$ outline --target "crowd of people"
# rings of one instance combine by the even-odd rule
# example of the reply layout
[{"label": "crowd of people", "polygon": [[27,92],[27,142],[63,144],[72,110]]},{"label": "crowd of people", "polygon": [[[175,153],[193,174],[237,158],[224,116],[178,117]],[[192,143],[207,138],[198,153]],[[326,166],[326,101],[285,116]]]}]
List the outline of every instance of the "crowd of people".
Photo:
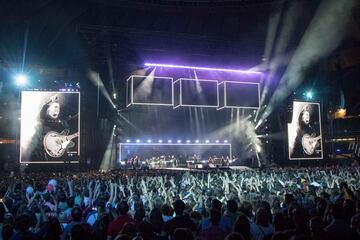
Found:
[{"label": "crowd of people", "polygon": [[133,240],[164,239],[185,240],[189,239],[230,240],[294,239],[335,240],[360,239],[360,168],[332,168],[282,168],[261,170],[215,170],[209,171],[129,170],[102,172],[97,171],[77,172],[37,172],[13,175],[2,175],[0,182],[0,239],[73,239],[102,239]]}]

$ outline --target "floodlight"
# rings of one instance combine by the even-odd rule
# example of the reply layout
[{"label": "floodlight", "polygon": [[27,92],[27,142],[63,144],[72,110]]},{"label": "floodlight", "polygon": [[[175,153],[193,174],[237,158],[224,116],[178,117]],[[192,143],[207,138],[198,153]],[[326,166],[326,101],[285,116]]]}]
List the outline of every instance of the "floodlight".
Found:
[{"label": "floodlight", "polygon": [[309,91],[305,93],[306,98],[308,99],[312,99],[313,98],[313,94],[312,91]]},{"label": "floodlight", "polygon": [[19,74],[15,76],[16,85],[18,86],[22,86],[26,85],[26,84],[28,80],[27,76],[23,74]]}]

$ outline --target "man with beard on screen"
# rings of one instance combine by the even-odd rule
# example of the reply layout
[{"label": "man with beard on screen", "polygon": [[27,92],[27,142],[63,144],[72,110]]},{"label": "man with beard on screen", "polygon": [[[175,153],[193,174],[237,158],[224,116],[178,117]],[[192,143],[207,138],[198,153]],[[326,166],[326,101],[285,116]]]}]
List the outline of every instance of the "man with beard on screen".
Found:
[{"label": "man with beard on screen", "polygon": [[320,141],[321,137],[314,125],[314,123],[311,118],[310,109],[310,105],[307,104],[303,106],[300,114],[299,114],[296,134],[295,143],[294,149],[290,157],[297,158],[309,158],[320,157],[319,153]]},{"label": "man with beard on screen", "polygon": [[77,137],[77,133],[70,135],[69,134],[71,130],[71,121],[77,121],[77,114],[73,116],[70,115],[66,116],[64,107],[60,105],[60,101],[59,96],[56,94],[49,98],[43,106],[40,112],[40,126],[38,130],[38,137],[39,137],[36,149],[33,153],[31,159],[35,159],[40,160],[44,159],[48,160],[52,158],[59,160],[60,156],[61,158],[69,148],[73,148],[76,144],[71,140]]},{"label": "man with beard on screen", "polygon": [[62,108],[60,105],[58,96],[54,95],[44,104],[40,112],[40,119],[43,127],[45,131],[47,130],[56,131],[60,131],[60,132],[65,129],[68,129],[68,124],[66,120],[67,119],[63,119],[63,113],[60,117],[60,110],[61,112]]}]

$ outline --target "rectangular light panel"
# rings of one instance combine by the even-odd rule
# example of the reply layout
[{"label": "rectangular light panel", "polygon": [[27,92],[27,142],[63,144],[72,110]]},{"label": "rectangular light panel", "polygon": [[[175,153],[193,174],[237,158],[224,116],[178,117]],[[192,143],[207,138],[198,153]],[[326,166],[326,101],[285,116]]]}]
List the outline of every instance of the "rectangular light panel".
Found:
[{"label": "rectangular light panel", "polygon": [[[130,107],[132,105],[140,105],[161,106],[174,106],[173,91],[174,91],[173,86],[173,78],[169,77],[146,76],[135,75],[131,75],[127,80],[126,86],[127,94],[126,98],[127,100],[127,107]],[[154,78],[150,80],[152,81],[151,86],[144,86],[143,89],[150,96],[141,99],[145,94],[140,93],[137,95],[136,91],[142,87],[140,82],[147,81],[147,77]],[[163,81],[166,84],[158,84]]]},{"label": "rectangular light panel", "polygon": [[218,110],[225,108],[230,108],[253,109],[260,109],[260,83],[250,82],[226,81],[222,81],[224,82],[219,83],[219,98],[224,100],[220,101]]},{"label": "rectangular light panel", "polygon": [[[218,97],[218,80],[199,79],[183,78],[175,80],[173,85],[175,90],[174,95],[175,102],[177,103],[174,108],[181,106],[188,107],[204,107],[217,108],[219,100]],[[213,102],[213,104],[206,104],[209,102]],[[188,99],[193,96],[193,99]],[[193,86],[189,85],[193,83]],[[202,92],[196,92],[200,90]]]}]

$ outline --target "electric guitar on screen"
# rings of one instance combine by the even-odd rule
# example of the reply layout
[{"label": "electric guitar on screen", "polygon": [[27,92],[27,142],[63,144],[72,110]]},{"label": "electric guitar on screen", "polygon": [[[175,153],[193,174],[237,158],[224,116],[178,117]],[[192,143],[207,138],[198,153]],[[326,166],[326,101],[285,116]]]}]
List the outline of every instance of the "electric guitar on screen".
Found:
[{"label": "electric guitar on screen", "polygon": [[75,133],[71,135],[66,135],[65,132],[59,133],[58,133],[54,131],[49,131],[45,136],[43,140],[44,149],[48,155],[54,158],[58,158],[62,156],[63,156],[67,149],[71,148],[75,146],[75,143],[71,140],[77,137],[78,137],[78,133]]},{"label": "electric guitar on screen", "polygon": [[304,134],[301,141],[302,142],[302,146],[304,151],[307,155],[312,155],[315,151],[316,147],[318,146],[318,142],[321,138],[321,136],[316,137],[312,137],[312,136],[308,134]]}]

